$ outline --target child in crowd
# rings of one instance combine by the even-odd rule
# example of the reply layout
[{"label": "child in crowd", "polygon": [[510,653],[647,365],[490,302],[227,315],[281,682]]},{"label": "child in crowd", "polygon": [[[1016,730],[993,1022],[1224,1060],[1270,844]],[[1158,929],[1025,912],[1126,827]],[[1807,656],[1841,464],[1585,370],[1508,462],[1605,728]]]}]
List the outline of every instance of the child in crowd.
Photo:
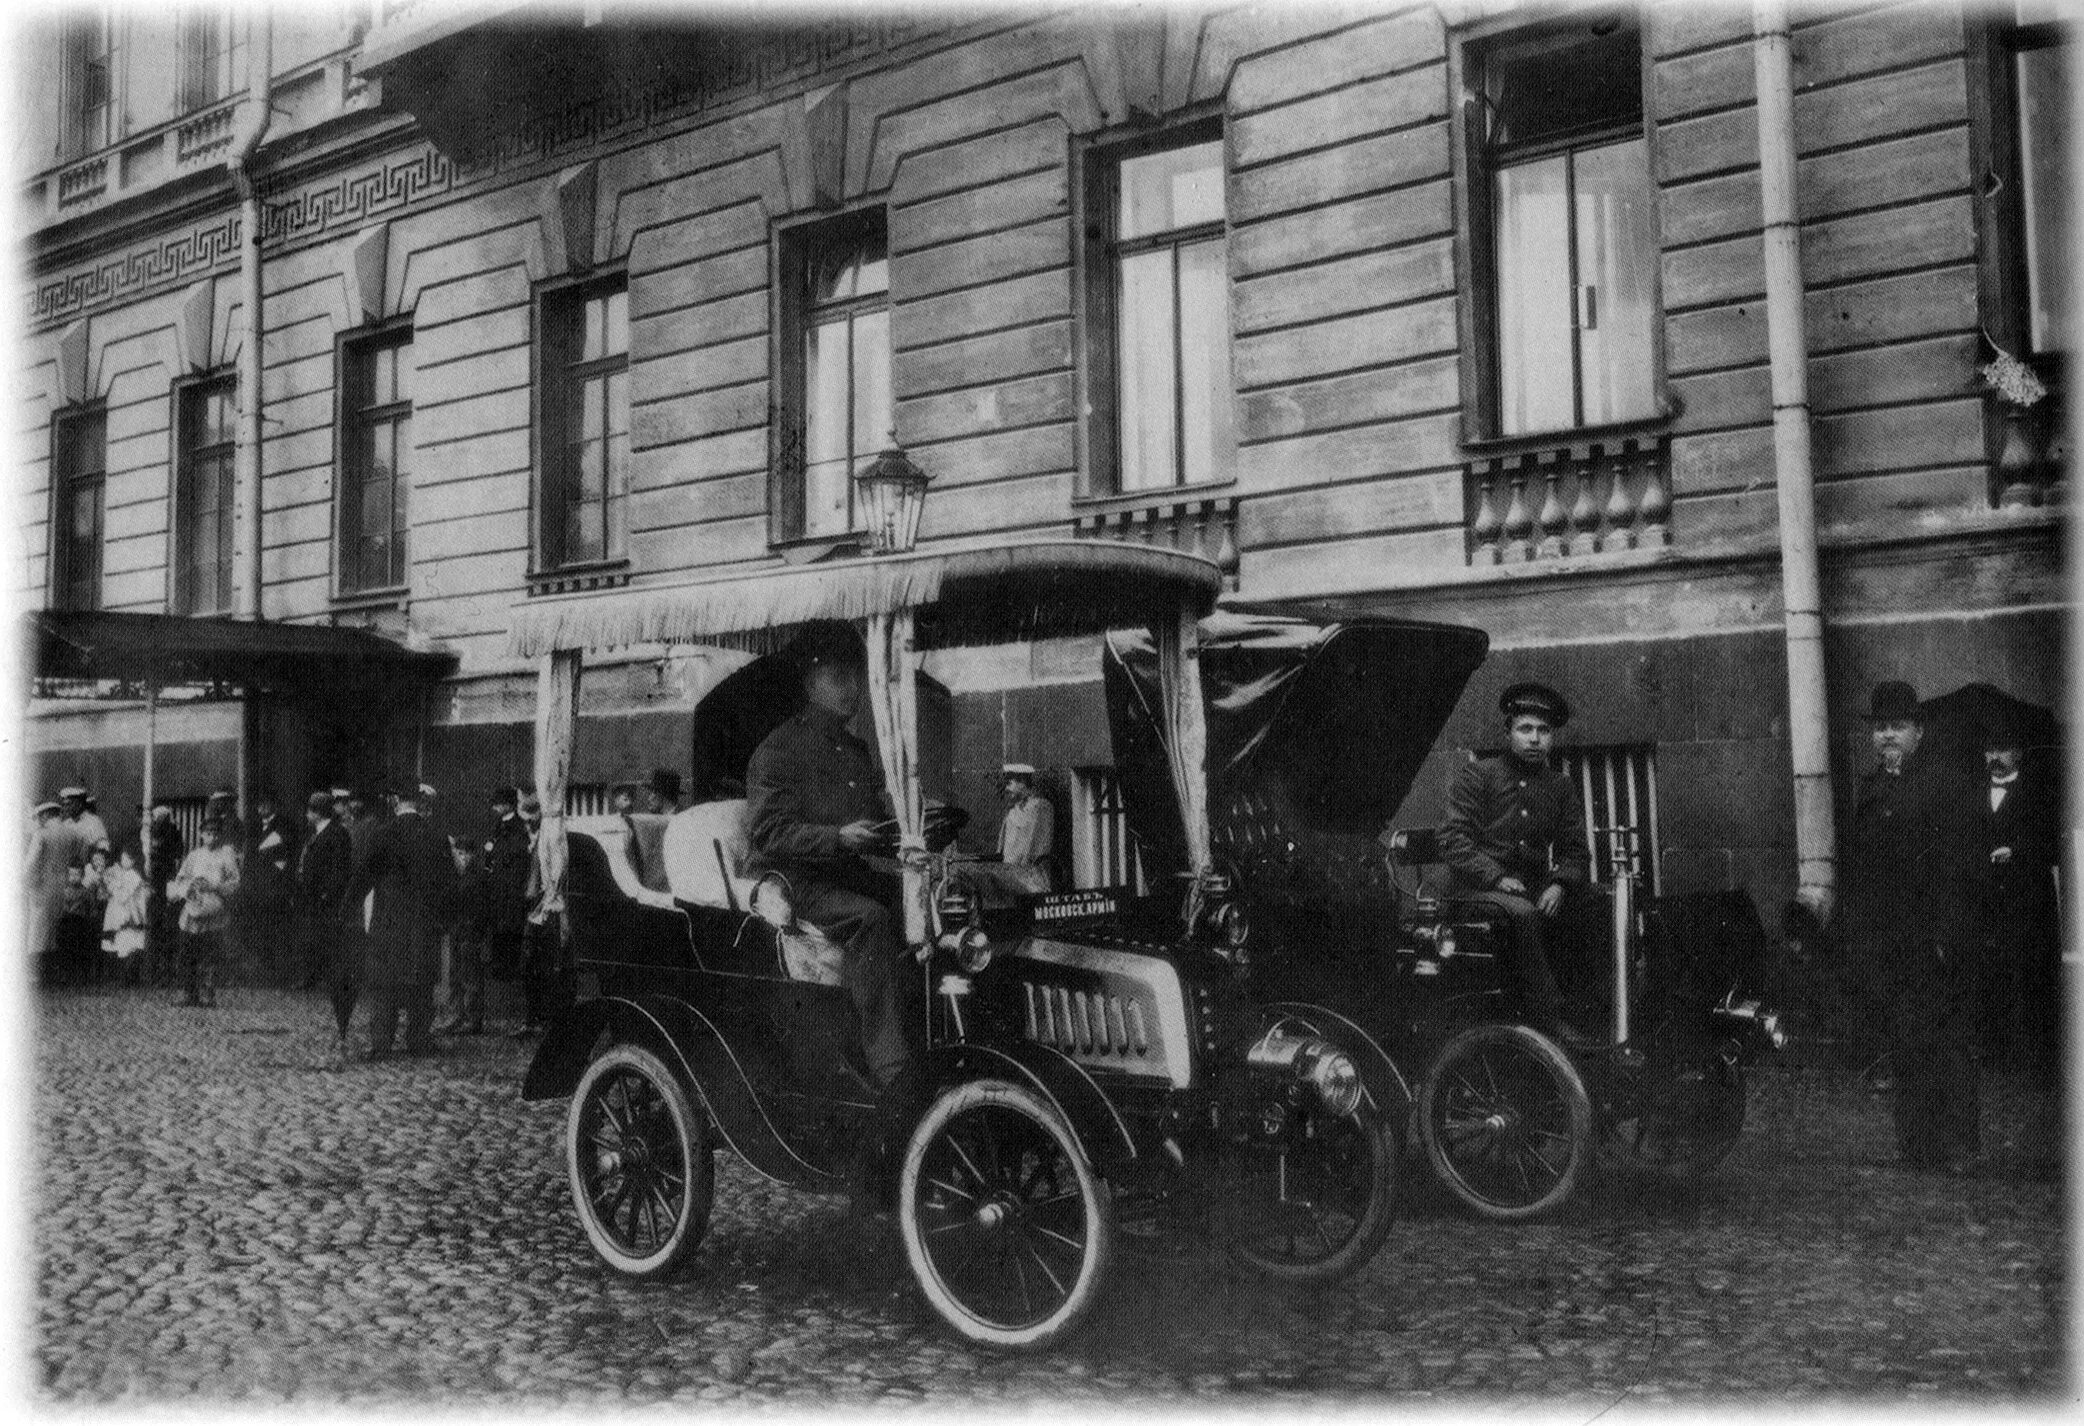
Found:
[{"label": "child in crowd", "polygon": [[139,985],[144,960],[149,890],[138,864],[140,855],[133,845],[124,846],[117,865],[105,871],[101,881],[107,897],[102,923],[102,943],[106,969],[120,985]]}]

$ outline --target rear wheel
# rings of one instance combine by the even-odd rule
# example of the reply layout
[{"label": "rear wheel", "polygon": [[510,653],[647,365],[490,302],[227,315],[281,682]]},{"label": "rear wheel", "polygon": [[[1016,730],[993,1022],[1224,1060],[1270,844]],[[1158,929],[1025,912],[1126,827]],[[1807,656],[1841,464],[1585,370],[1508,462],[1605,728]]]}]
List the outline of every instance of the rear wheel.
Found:
[{"label": "rear wheel", "polygon": [[1111,1257],[1113,1223],[1107,1187],[1091,1166],[1069,1124],[1054,1106],[1026,1086],[988,1078],[956,1085],[933,1101],[911,1135],[899,1182],[898,1218],[910,1266],[929,1305],[956,1334],[974,1343],[1005,1348],[1037,1348],[1074,1333],[1096,1301]]},{"label": "rear wheel", "polygon": [[713,1195],[713,1152],[707,1123],[676,1076],[654,1052],[636,1044],[615,1044],[592,1061],[575,1092],[567,1115],[566,1144],[570,1188],[579,1219],[595,1252],[614,1270],[637,1279],[662,1276],[682,1264],[707,1232]]},{"label": "rear wheel", "polygon": [[1327,1283],[1342,1278],[1368,1262],[1386,1238],[1393,1223],[1397,1152],[1396,1130],[1370,1108],[1350,1116],[1334,1116],[1318,1111],[1293,1126],[1274,1156],[1256,1162],[1237,1208],[1239,1230],[1230,1248],[1237,1259],[1263,1275],[1296,1284]]},{"label": "rear wheel", "polygon": [[1691,1181],[1709,1172],[1727,1156],[1741,1135],[1745,1117],[1747,1089],[1740,1069],[1725,1077],[1718,1065],[1690,1066],[1642,1087],[1620,1117],[1614,1120],[1604,1136],[1604,1147],[1611,1162],[1633,1173],[1680,1183]]},{"label": "rear wheel", "polygon": [[1550,1039],[1523,1025],[1489,1024],[1466,1030],[1448,1042],[1434,1062],[1420,1090],[1418,1118],[1428,1157],[1440,1182],[1471,1211],[1500,1222],[1532,1219],[1559,1207],[1575,1189],[1592,1156],[1592,1111],[1583,1082],[1565,1054]]}]

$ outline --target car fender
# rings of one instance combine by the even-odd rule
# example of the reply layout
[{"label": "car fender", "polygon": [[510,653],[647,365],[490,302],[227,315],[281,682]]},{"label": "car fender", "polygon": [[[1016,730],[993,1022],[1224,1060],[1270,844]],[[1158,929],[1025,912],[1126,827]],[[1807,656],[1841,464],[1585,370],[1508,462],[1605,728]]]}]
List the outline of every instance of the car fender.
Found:
[{"label": "car fender", "polygon": [[816,1190],[834,1188],[839,1178],[799,1157],[765,1110],[741,1062],[725,1036],[705,1014],[685,1001],[668,995],[635,998],[599,997],[573,1006],[553,1020],[524,1078],[521,1097],[530,1101],[572,1094],[590,1061],[592,1047],[605,1029],[619,1040],[633,1040],[657,1050],[681,1076],[721,1140],[760,1174],[785,1185]]},{"label": "car fender", "polygon": [[1115,1177],[1139,1158],[1134,1138],[1110,1098],[1083,1067],[1046,1046],[1018,1042],[1000,1046],[964,1042],[934,1047],[924,1058],[922,1068],[926,1084],[933,1090],[988,1076],[1003,1077],[1029,1086],[1051,1103],[1077,1134],[1090,1161],[1103,1177]]},{"label": "car fender", "polygon": [[1415,1102],[1404,1076],[1389,1055],[1357,1023],[1327,1008],[1303,1002],[1274,1002],[1265,1009],[1278,1013],[1337,1046],[1352,1057],[1368,1094],[1389,1121],[1401,1132],[1409,1122]]}]

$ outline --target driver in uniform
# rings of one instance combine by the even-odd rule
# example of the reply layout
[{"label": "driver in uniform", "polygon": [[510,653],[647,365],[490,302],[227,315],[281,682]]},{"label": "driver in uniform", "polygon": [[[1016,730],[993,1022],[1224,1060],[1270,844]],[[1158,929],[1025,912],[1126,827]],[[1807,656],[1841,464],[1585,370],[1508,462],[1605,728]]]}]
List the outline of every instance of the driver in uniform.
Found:
[{"label": "driver in uniform", "polygon": [[1447,815],[1437,834],[1441,854],[1453,874],[1453,895],[1497,910],[1506,919],[1513,969],[1530,1026],[1572,1047],[1589,1043],[1586,1036],[1562,1020],[1561,997],[1549,958],[1554,926],[1577,945],[1595,944],[1596,897],[1589,886],[1590,855],[1576,782],[1548,761],[1555,731],[1569,721],[1570,705],[1556,689],[1524,681],[1506,688],[1498,704],[1507,724],[1508,750],[1461,767],[1450,788]]},{"label": "driver in uniform", "polygon": [[856,1010],[868,1071],[879,1093],[894,1102],[911,1060],[905,990],[911,979],[900,972],[903,943],[892,914],[898,888],[862,858],[884,840],[875,824],[886,815],[880,771],[867,746],[847,727],[863,698],[864,659],[861,648],[837,631],[808,640],[802,652],[804,707],[763,739],[748,764],[746,826],[754,874],[775,871],[785,876],[796,913],[843,950],[842,979]]}]

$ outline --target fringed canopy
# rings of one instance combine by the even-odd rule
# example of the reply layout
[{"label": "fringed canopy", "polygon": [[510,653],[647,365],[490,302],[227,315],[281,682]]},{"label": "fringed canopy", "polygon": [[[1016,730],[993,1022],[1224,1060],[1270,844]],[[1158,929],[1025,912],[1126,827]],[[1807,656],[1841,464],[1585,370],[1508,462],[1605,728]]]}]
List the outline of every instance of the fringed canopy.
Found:
[{"label": "fringed canopy", "polygon": [[926,552],[750,571],[666,587],[533,601],[518,612],[509,641],[512,653],[526,659],[561,650],[603,650],[643,643],[719,645],[766,653],[782,646],[803,625],[832,620],[857,621],[910,608],[916,615],[916,646],[928,649],[1098,633],[1152,619],[1183,608],[1196,617],[1210,611],[1223,583],[1220,569],[1209,560],[1161,547],[1102,540],[1065,540]]}]

